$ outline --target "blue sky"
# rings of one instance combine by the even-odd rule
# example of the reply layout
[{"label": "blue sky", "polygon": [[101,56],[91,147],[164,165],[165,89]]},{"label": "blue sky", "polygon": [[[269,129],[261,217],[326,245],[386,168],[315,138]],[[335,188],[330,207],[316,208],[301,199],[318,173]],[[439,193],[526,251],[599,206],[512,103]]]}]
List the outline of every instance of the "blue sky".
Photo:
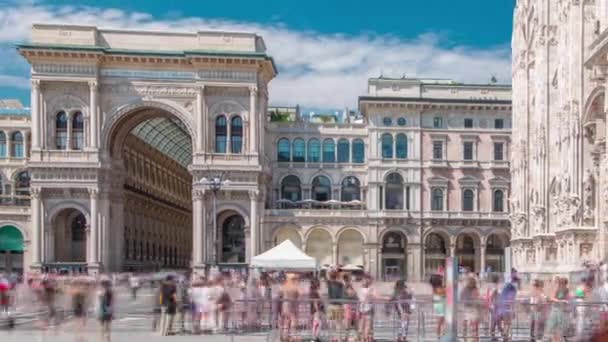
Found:
[{"label": "blue sky", "polygon": [[0,52],[4,57],[0,63],[0,98],[19,98],[25,103],[29,103],[28,66],[13,49],[14,44],[28,39],[29,29],[33,22],[46,22],[96,25],[100,27],[184,31],[212,29],[254,31],[263,35],[270,54],[274,56],[280,71],[280,76],[271,83],[271,103],[285,105],[301,104],[313,106],[356,107],[357,96],[366,92],[366,78],[380,75],[400,77],[404,74],[411,76],[451,78],[465,82],[487,82],[493,74],[503,83],[510,83],[510,40],[514,0],[468,0],[334,1],[311,0],[307,1],[266,0],[262,1],[190,1],[145,1],[141,0],[73,1],[56,0],[51,2],[0,0]]}]

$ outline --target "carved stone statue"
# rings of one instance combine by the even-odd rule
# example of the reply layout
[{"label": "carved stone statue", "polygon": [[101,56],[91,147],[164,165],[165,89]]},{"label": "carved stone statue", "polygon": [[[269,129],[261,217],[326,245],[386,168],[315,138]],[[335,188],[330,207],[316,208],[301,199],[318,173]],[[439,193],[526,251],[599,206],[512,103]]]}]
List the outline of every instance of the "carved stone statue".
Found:
[{"label": "carved stone statue", "polygon": [[525,230],[526,219],[526,215],[520,212],[519,213],[515,213],[511,215],[511,220],[513,227],[512,231],[512,235],[515,239],[515,237],[520,237],[525,235],[524,228]]},{"label": "carved stone statue", "polygon": [[585,172],[583,187],[584,200],[583,215],[583,223],[586,225],[593,225],[595,217],[595,202],[594,204],[595,196],[595,183],[592,169],[586,169]]},{"label": "carved stone statue", "polygon": [[534,227],[535,234],[541,234],[545,232],[545,208],[542,206],[537,205],[532,207],[532,211]]},{"label": "carved stone statue", "polygon": [[559,202],[560,211],[559,215],[561,226],[572,226],[576,223],[580,208],[580,198],[575,194],[571,193],[567,193],[562,196]]}]

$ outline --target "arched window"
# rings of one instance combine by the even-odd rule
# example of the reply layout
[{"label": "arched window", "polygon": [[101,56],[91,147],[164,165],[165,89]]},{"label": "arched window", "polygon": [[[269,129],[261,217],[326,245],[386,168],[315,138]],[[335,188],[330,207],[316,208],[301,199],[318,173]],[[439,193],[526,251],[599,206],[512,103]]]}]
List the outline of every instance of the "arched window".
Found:
[{"label": "arched window", "polygon": [[67,149],[67,133],[68,123],[67,114],[62,111],[57,114],[56,119],[55,126],[55,130],[56,148],[62,150]]},{"label": "arched window", "polygon": [[504,194],[502,190],[495,190],[494,192],[493,205],[493,211],[496,212],[503,212],[504,210]]},{"label": "arched window", "polygon": [[388,175],[386,183],[386,192],[385,197],[386,209],[403,209],[403,202],[404,194],[403,179],[400,174],[396,173],[392,173]]},{"label": "arched window", "polygon": [[236,116],[231,119],[231,135],[230,139],[231,143],[231,152],[237,154],[242,153],[243,139],[243,132],[242,119],[240,116]]},{"label": "arched window", "polygon": [[432,191],[431,210],[436,211],[443,211],[444,194],[442,189],[438,188],[434,188]]},{"label": "arched window", "polygon": [[227,145],[226,147],[227,141],[227,121],[225,116],[223,115],[216,118],[215,129],[215,153],[226,153]]},{"label": "arched window", "polygon": [[80,112],[75,112],[72,118],[72,148],[76,150],[82,150],[84,145],[84,123],[83,114]]},{"label": "arched window", "polygon": [[277,158],[279,162],[286,162],[290,161],[290,143],[288,139],[286,138],[281,138],[278,143],[277,146]]},{"label": "arched window", "polygon": [[313,138],[308,141],[308,162],[320,162],[320,143],[318,139],[314,138]]},{"label": "arched window", "polygon": [[397,135],[396,140],[396,157],[400,159],[407,159],[408,157],[408,146],[407,137],[405,134],[401,133]]},{"label": "arched window", "polygon": [[347,176],[349,177],[344,178],[341,184],[341,202],[348,202],[357,200],[357,201],[361,200],[360,189],[360,182],[356,177],[352,176]]},{"label": "arched window", "polygon": [[15,178],[15,194],[16,196],[20,196],[29,197],[30,193],[30,176],[28,171],[23,171],[19,173],[18,173]]},{"label": "arched window", "polygon": [[331,199],[331,182],[327,177],[323,176],[318,176],[313,179],[312,186],[312,197],[314,200],[323,202]]},{"label": "arched window", "polygon": [[19,158],[23,158],[24,156],[24,138],[22,133],[18,131],[12,134],[11,139],[11,156],[14,157]]},{"label": "arched window", "polygon": [[282,180],[281,185],[281,199],[289,200],[294,202],[301,201],[301,183],[298,177],[293,175],[289,175]]},{"label": "arched window", "polygon": [[303,139],[299,138],[298,138],[293,141],[293,152],[292,157],[294,162],[305,162],[305,143]]},{"label": "arched window", "polygon": [[384,133],[381,138],[381,142],[382,158],[393,158],[393,136],[388,133]]},{"label": "arched window", "polygon": [[221,230],[222,246],[221,262],[234,263],[240,263],[245,262],[245,240],[244,227],[245,223],[243,218],[239,215],[232,215],[223,222]]},{"label": "arched window", "polygon": [[346,139],[340,139],[338,142],[338,162],[341,163],[348,163],[349,161],[349,154],[350,150],[349,141]]},{"label": "arched window", "polygon": [[325,139],[323,142],[323,162],[326,163],[331,163],[335,162],[335,144],[333,139]]},{"label": "arched window", "polygon": [[6,135],[4,132],[0,131],[0,158],[5,158],[7,155],[7,142]]},{"label": "arched window", "polygon": [[365,147],[364,143],[362,139],[355,139],[352,144],[352,162],[355,163],[364,163],[365,155],[365,150],[364,152]]},{"label": "arched window", "polygon": [[469,189],[465,189],[463,193],[463,199],[462,210],[465,211],[473,211],[474,209],[474,194],[473,190]]}]

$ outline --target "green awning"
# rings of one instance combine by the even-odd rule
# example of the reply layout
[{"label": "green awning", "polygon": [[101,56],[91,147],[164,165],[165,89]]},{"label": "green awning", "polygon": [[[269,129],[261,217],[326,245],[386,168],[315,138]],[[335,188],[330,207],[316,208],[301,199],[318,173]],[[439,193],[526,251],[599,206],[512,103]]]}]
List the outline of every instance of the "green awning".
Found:
[{"label": "green awning", "polygon": [[24,248],[23,237],[20,231],[16,227],[9,225],[0,228],[0,251],[23,252]]}]

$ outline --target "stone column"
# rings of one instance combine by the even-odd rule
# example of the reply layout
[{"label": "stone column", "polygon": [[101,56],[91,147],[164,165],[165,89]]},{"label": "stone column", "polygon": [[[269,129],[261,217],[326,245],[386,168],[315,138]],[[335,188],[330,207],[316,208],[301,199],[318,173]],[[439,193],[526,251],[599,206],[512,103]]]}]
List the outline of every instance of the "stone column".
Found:
[{"label": "stone column", "polygon": [[[13,157],[12,148],[12,137],[13,131],[10,131],[10,130],[6,132],[6,143],[7,153],[6,155],[9,160]],[[14,192],[14,185],[13,187],[13,194]]]},{"label": "stone column", "polygon": [[250,121],[249,130],[250,130],[249,139],[250,154],[254,154],[257,153],[258,148],[257,144],[258,140],[257,128],[257,118],[258,120],[256,105],[257,107],[257,95],[258,89],[254,85],[249,88],[250,92],[250,110],[249,123]]},{"label": "stone column", "polygon": [[23,137],[23,158],[28,158],[29,154],[28,152],[29,148],[29,146],[26,132],[24,129],[21,133]]},{"label": "stone column", "polygon": [[41,189],[36,187],[32,187],[30,191],[31,195],[32,224],[32,232],[33,232],[31,241],[32,245],[31,252],[31,268],[40,269],[42,265],[41,262],[41,254],[43,239],[43,232],[44,228],[42,224],[41,200],[40,197],[41,193]]},{"label": "stone column", "polygon": [[[97,149],[99,145],[98,143],[99,123],[98,95],[98,81],[91,81],[88,83],[90,92],[90,101],[89,124],[90,132],[89,143],[91,148]],[[68,127],[68,132],[72,131]]]},{"label": "stone column", "polygon": [[408,243],[407,248],[412,253],[408,256],[408,260],[406,261],[408,270],[407,269],[408,281],[417,281],[421,279],[420,261],[422,257],[422,249],[420,244],[414,243]]},{"label": "stone column", "polygon": [[99,241],[98,212],[98,200],[99,194],[97,189],[88,188],[90,199],[90,212],[89,233],[87,243],[87,263],[90,271],[95,271],[99,268],[98,261],[98,245]]},{"label": "stone column", "polygon": [[205,86],[201,85],[197,92],[197,119],[196,121],[198,125],[197,129],[196,150],[199,151],[204,151],[204,141],[206,137],[205,130],[205,122],[206,100],[204,94]]},{"label": "stone column", "polygon": [[41,131],[40,127],[41,115],[41,110],[39,101],[40,99],[40,80],[34,79],[31,82],[31,118],[32,124],[31,128],[32,150],[40,150],[40,139]]},{"label": "stone column", "polygon": [[332,263],[333,265],[337,265],[339,261],[338,258],[338,245],[337,243],[333,243],[332,246]]},{"label": "stone column", "polygon": [[193,237],[192,258],[193,268],[196,270],[204,270],[204,266],[206,259],[206,244],[208,239],[206,235],[207,231],[206,226],[207,225],[206,218],[206,207],[204,204],[204,198],[205,194],[204,190],[198,190],[194,192],[193,203],[193,216],[192,220],[193,224]]},{"label": "stone column", "polygon": [[480,268],[479,272],[481,273],[485,273],[486,267],[486,244],[481,244],[480,247]]},{"label": "stone column", "polygon": [[258,253],[259,239],[260,234],[259,234],[258,211],[258,198],[259,192],[256,190],[252,191],[249,191],[250,203],[250,219],[251,239],[250,243],[251,253],[251,257],[255,257]]}]

